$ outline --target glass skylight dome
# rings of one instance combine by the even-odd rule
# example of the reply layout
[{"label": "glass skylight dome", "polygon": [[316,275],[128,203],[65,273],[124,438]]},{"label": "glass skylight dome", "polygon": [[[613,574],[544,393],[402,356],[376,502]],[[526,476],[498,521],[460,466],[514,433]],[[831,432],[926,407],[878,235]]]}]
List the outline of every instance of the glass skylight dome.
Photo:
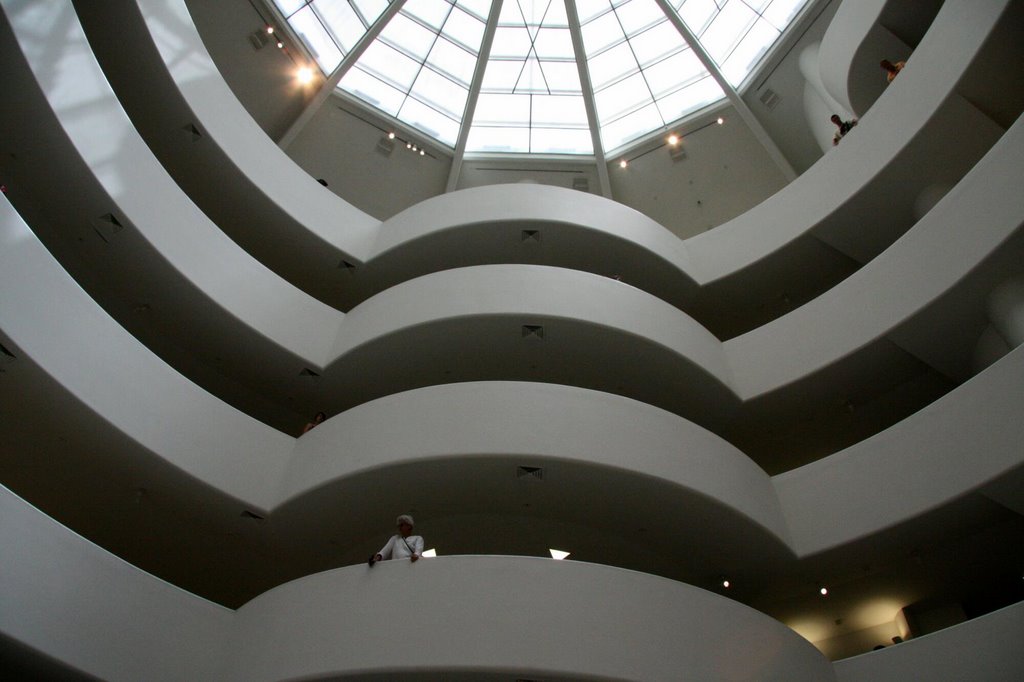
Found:
[{"label": "glass skylight dome", "polygon": [[275,6],[329,79],[333,76],[341,90],[450,148],[464,146],[464,152],[594,155],[596,143],[607,154],[655,130],[665,130],[687,116],[726,98],[725,89],[738,89],[809,0],[486,0],[274,0]]}]

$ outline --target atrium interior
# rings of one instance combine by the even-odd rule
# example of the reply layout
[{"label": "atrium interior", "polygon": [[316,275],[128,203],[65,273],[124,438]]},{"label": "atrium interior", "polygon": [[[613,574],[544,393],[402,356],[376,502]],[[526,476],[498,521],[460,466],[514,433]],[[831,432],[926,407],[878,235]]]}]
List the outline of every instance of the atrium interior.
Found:
[{"label": "atrium interior", "polygon": [[[0,667],[26,679],[449,679],[453,680],[758,679],[784,680],[1020,679],[1024,670],[1024,284],[1024,1],[996,0],[121,0],[0,1],[5,101],[0,107],[0,211]],[[365,562],[407,512],[434,553],[421,561]],[[879,59],[902,64],[889,84]],[[840,136],[830,116],[857,123]]]}]

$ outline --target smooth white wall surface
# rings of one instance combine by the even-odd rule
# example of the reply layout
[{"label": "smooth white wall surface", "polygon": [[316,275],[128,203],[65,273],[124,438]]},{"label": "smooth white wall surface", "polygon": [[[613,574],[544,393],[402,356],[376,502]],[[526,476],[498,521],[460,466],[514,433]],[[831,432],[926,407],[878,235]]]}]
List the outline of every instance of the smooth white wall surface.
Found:
[{"label": "smooth white wall surface", "polygon": [[77,398],[144,447],[199,480],[262,508],[268,505],[284,463],[280,455],[293,447],[294,440],[229,406],[187,380],[111,319],[54,260],[5,199],[0,201],[0,301],[0,327],[9,338]]},{"label": "smooth white wall surface", "polygon": [[[243,107],[219,72],[200,37],[184,0],[138,0],[138,6],[150,35],[182,96],[205,129],[204,133],[227,154],[255,191],[263,192],[287,215],[327,243],[360,258],[364,256],[379,221],[328,192],[310,191],[309,178],[257,125],[252,115]],[[312,177],[323,177],[311,172]]]},{"label": "smooth white wall surface", "polygon": [[[813,372],[874,342],[955,289],[985,261],[1024,228],[1024,196],[1018,191],[1020,179],[1017,169],[1024,154],[1024,120],[1018,121],[997,144],[936,207],[893,245],[858,271],[813,301],[784,316],[723,344],[736,382],[737,393],[745,399],[780,388],[806,372]],[[926,329],[927,343],[937,342]],[[977,215],[986,215],[985,222],[976,221]],[[966,224],[974,224],[973,230],[963,230]],[[984,306],[984,300],[976,300],[976,306]]]},{"label": "smooth white wall surface", "polygon": [[156,680],[217,679],[228,643],[233,612],[181,590],[142,571],[67,530],[0,485],[0,627],[0,632],[78,671],[105,680]]},{"label": "smooth white wall surface", "polygon": [[772,477],[791,533],[792,548],[800,557],[817,554],[895,526],[975,490],[1024,466],[1024,425],[1017,415],[1024,400],[1024,348],[1018,348],[955,390],[891,428],[842,451],[808,465]]},{"label": "smooth white wall surface", "polygon": [[[226,315],[235,317],[269,340],[319,365],[329,341],[323,333],[342,321],[338,312],[297,290],[239,248],[187,198],[154,157],[119,104],[97,64],[70,2],[25,5],[6,1],[3,6],[22,51],[73,149],[92,171],[98,184],[133,227],[185,282],[194,286]],[[59,55],[59,69],[54,69],[54,55]]]},{"label": "smooth white wall surface", "polygon": [[[666,680],[691,679],[833,680],[831,665],[810,644],[777,622],[735,602],[693,587],[646,575],[591,564],[535,558],[466,556],[382,563],[372,569],[356,566],[311,576],[270,591],[240,609],[233,680],[266,680],[376,670],[384,672],[462,670],[496,672],[518,677],[563,676],[576,679]],[[359,627],[369,621],[384,624],[381,628]]]},{"label": "smooth white wall surface", "polygon": [[[377,144],[392,128],[385,123],[375,121],[373,115],[349,113],[352,106],[344,104],[339,95],[331,95],[288,148],[286,153],[297,165],[312,177],[326,179],[330,189],[358,209],[381,220],[388,218],[431,197],[444,193],[451,165],[450,153],[431,145],[425,147],[429,154],[422,155],[407,149],[400,139],[394,140],[394,149],[387,157],[377,151]],[[399,137],[419,146],[424,144],[423,137],[416,137],[399,131]]]},{"label": "smooth white wall surface", "polygon": [[912,639],[895,646],[836,662],[834,666],[837,677],[841,682],[902,682],[906,680],[932,680],[938,682],[974,680],[990,682],[1016,682],[1024,677],[1024,659],[1021,655],[1020,645],[1024,638],[1024,603],[1018,603],[932,634]]}]

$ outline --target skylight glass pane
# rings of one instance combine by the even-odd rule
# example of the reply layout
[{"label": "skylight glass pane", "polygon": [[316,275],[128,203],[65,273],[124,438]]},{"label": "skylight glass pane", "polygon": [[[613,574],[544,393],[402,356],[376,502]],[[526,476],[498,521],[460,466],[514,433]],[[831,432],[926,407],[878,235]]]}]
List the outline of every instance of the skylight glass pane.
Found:
[{"label": "skylight glass pane", "polygon": [[481,92],[505,91],[510,92],[514,89],[525,64],[521,61],[505,61],[491,60],[487,65],[482,84]]},{"label": "skylight glass pane", "polygon": [[457,6],[469,12],[482,21],[486,21],[488,17],[492,4],[491,0],[458,0]]},{"label": "skylight glass pane", "polygon": [[560,95],[538,95],[533,97],[532,122],[534,126],[538,125],[552,127],[587,127],[587,120],[584,102],[582,96]]},{"label": "skylight glass pane", "polygon": [[410,94],[455,119],[461,119],[464,109],[468,90],[429,69],[422,69]]},{"label": "skylight glass pane", "polygon": [[476,62],[476,56],[462,48],[457,46],[442,37],[437,40],[428,57],[427,63],[436,69],[448,75],[468,88],[472,79]]},{"label": "skylight glass pane", "polygon": [[686,25],[699,39],[717,15],[719,10],[718,2],[714,0],[677,0],[673,4]]},{"label": "skylight glass pane", "polygon": [[653,0],[632,0],[616,7],[616,13],[626,36],[632,36],[644,29],[652,26],[661,21],[665,21],[665,15]]},{"label": "skylight glass pane", "polygon": [[474,123],[485,125],[509,125],[528,126],[530,119],[530,95],[496,94],[480,93],[476,107]]},{"label": "skylight glass pane", "polygon": [[442,33],[453,41],[471,50],[475,56],[479,50],[485,28],[485,24],[466,12],[457,9],[453,9],[444,25]]},{"label": "skylight glass pane", "polygon": [[701,42],[717,64],[722,65],[745,34],[753,25],[758,16],[741,0],[728,0],[719,14],[701,37]]},{"label": "skylight glass pane", "polygon": [[412,98],[408,98],[399,113],[398,118],[421,131],[450,146],[454,146],[458,137],[459,125],[456,121],[444,115]]},{"label": "skylight glass pane", "polygon": [[408,0],[403,7],[401,12],[414,17],[437,31],[442,26],[452,6],[444,0]]},{"label": "skylight glass pane", "polygon": [[611,6],[609,0],[576,0],[575,2],[578,18],[581,24],[589,21],[598,15],[609,10]]},{"label": "skylight glass pane", "polygon": [[526,58],[531,45],[529,33],[525,27],[506,27],[498,26],[492,44],[490,56],[494,58]]},{"label": "skylight glass pane", "polygon": [[353,5],[362,17],[365,22],[368,26],[372,24],[382,15],[389,5],[389,0],[352,0]]},{"label": "skylight glass pane", "polygon": [[641,33],[629,42],[641,67],[645,67],[649,64],[674,53],[688,48],[678,31],[670,22],[666,21]]},{"label": "skylight glass pane", "polygon": [[289,20],[291,27],[305,44],[324,72],[329,74],[339,64],[342,58],[342,53],[319,20],[314,14],[311,7],[307,6],[294,13]]},{"label": "skylight glass pane", "polygon": [[375,41],[364,53],[359,61],[358,66],[386,81],[395,87],[407,91],[411,86],[420,68],[420,63],[401,53],[395,49],[379,41]]},{"label": "skylight glass pane", "polygon": [[604,147],[608,151],[612,151],[626,143],[664,125],[656,105],[653,103],[629,115],[602,127],[601,136]]},{"label": "skylight glass pane", "polygon": [[806,3],[806,0],[773,0],[767,8],[763,12],[762,16],[777,29],[781,31],[785,29],[796,15],[803,7]]},{"label": "skylight glass pane", "polygon": [[549,27],[568,27],[568,20],[564,2],[557,0],[552,0],[547,12],[545,15],[543,25]]},{"label": "skylight glass pane", "polygon": [[391,20],[381,33],[379,39],[399,49],[413,57],[421,61],[426,57],[435,40],[437,34],[428,30],[416,22],[400,13]]},{"label": "skylight glass pane", "polygon": [[467,150],[478,152],[501,152],[524,153],[529,152],[529,136],[530,132],[528,128],[507,128],[474,126],[469,133],[467,141]]},{"label": "skylight glass pane", "polygon": [[531,57],[527,61],[514,90],[517,93],[548,93],[548,86],[538,60]]},{"label": "skylight glass pane", "polygon": [[275,0],[275,4],[282,15],[286,18],[291,17],[289,16],[306,4],[306,0]]},{"label": "skylight glass pane", "polygon": [[722,100],[725,95],[716,81],[709,75],[685,88],[668,95],[656,102],[665,122],[669,122],[677,120],[710,104]]},{"label": "skylight glass pane", "polygon": [[593,154],[593,149],[592,141],[589,129],[551,129],[534,127],[531,132],[530,147],[530,152],[537,154]]},{"label": "skylight glass pane", "polygon": [[727,60],[721,65],[722,73],[730,84],[737,88],[778,38],[780,34],[770,23],[762,19],[758,19],[753,27],[743,38]]},{"label": "skylight glass pane", "polygon": [[590,56],[624,39],[624,35],[614,12],[610,12],[580,27],[587,55]]},{"label": "skylight glass pane", "polygon": [[609,121],[633,109],[637,108],[645,102],[651,100],[651,94],[642,75],[638,73],[620,81],[609,87],[595,94],[595,103],[600,121]]},{"label": "skylight glass pane", "polygon": [[580,93],[581,89],[577,64],[573,62],[542,62],[542,68],[551,93]]},{"label": "skylight glass pane", "polygon": [[406,97],[405,93],[400,91],[359,69],[355,68],[347,73],[341,82],[341,87],[346,91],[392,116],[397,114]]},{"label": "skylight glass pane", "polygon": [[637,72],[639,68],[628,44],[625,42],[600,54],[588,61],[591,82],[594,89],[598,90],[629,74]]},{"label": "skylight glass pane", "polygon": [[355,11],[346,0],[321,0],[312,6],[319,18],[341,48],[343,53],[349,52],[359,39],[364,35],[366,30]]},{"label": "skylight glass pane", "polygon": [[644,71],[648,84],[655,99],[680,88],[707,75],[706,71],[691,50],[668,58],[652,66]]},{"label": "skylight glass pane", "polygon": [[565,28],[550,28],[542,27],[538,31],[534,46],[538,57],[542,59],[574,59],[574,53],[569,30]]}]

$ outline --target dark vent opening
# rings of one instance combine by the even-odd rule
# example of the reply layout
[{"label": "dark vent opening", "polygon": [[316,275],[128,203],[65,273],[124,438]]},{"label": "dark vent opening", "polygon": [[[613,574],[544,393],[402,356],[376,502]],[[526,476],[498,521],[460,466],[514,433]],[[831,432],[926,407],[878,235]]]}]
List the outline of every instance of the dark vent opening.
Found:
[{"label": "dark vent opening", "polygon": [[525,338],[535,338],[544,339],[544,327],[539,325],[522,325],[522,336]]},{"label": "dark vent opening", "polygon": [[543,468],[530,466],[517,466],[516,473],[517,478],[522,479],[532,479],[543,480],[544,476]]}]

